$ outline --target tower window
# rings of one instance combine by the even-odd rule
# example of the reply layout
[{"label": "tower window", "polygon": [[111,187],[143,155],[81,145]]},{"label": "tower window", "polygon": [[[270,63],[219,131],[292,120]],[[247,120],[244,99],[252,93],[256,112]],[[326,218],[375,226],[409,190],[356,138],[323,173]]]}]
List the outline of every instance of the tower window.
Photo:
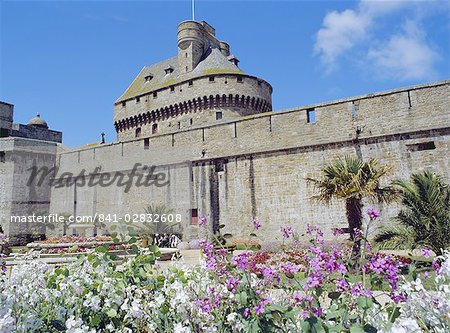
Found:
[{"label": "tower window", "polygon": [[191,209],[191,225],[198,225],[198,209]]},{"label": "tower window", "polygon": [[315,123],[316,121],[316,113],[315,109],[309,109],[305,112],[307,112],[307,123]]},{"label": "tower window", "polygon": [[243,77],[239,76],[237,78],[237,82],[242,83],[243,81]]},{"label": "tower window", "polygon": [[223,116],[222,112],[216,112],[216,120],[221,120]]},{"label": "tower window", "polygon": [[136,97],[136,103],[139,103],[140,101],[140,97]]},{"label": "tower window", "polygon": [[135,134],[135,138],[137,138],[141,137],[141,133],[142,131],[140,127],[138,127],[137,129],[136,127]]},{"label": "tower window", "polygon": [[193,86],[193,82],[191,79],[188,83],[188,86]]},{"label": "tower window", "polygon": [[154,76],[150,74],[150,75],[145,76],[145,83],[149,82],[153,77]]},{"label": "tower window", "polygon": [[174,86],[170,86],[170,91],[173,92],[175,91],[175,87]]},{"label": "tower window", "polygon": [[0,163],[5,163],[6,159],[6,156],[5,151],[1,151],[0,154]]},{"label": "tower window", "polygon": [[157,92],[153,92],[153,98],[157,98]]},{"label": "tower window", "polygon": [[215,77],[214,76],[210,76],[209,79],[210,82],[214,82],[215,81]]},{"label": "tower window", "polygon": [[156,134],[158,130],[158,124],[153,124],[152,127],[152,134]]},{"label": "tower window", "polygon": [[190,121],[190,125],[193,125],[193,119],[191,117]]},{"label": "tower window", "polygon": [[149,149],[149,138],[145,138],[144,141],[144,149],[147,150]]},{"label": "tower window", "polygon": [[126,101],[123,101],[122,103],[122,107],[125,107],[126,105]]}]

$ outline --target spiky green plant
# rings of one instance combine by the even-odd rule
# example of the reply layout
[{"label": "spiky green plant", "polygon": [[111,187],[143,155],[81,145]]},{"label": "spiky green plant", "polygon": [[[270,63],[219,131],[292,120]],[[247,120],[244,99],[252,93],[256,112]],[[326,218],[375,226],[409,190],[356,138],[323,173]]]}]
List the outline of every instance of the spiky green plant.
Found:
[{"label": "spiky green plant", "polygon": [[383,187],[380,186],[380,179],[388,173],[389,169],[387,166],[380,166],[376,160],[372,159],[366,162],[357,157],[349,156],[345,156],[333,161],[322,170],[322,174],[319,179],[307,178],[308,181],[313,183],[319,193],[311,198],[327,204],[334,198],[345,201],[346,213],[348,224],[348,228],[351,238],[354,242],[353,252],[355,255],[359,254],[360,248],[360,241],[355,238],[355,229],[362,229],[362,201],[364,197],[371,202],[386,202],[392,199],[395,194],[391,186]]},{"label": "spiky green plant", "polygon": [[436,254],[440,254],[442,249],[450,248],[450,186],[439,176],[430,171],[426,171],[421,173],[413,174],[409,180],[398,180],[393,182],[393,185],[397,187],[401,196],[401,203],[403,207],[395,218],[399,225],[393,227],[387,228],[377,235],[375,239],[382,248],[405,249],[412,249],[425,247],[433,250]]},{"label": "spiky green plant", "polygon": [[152,216],[152,221],[158,220],[158,222],[153,222],[148,219],[143,223],[137,226],[136,230],[140,236],[152,236],[156,234],[168,234],[179,233],[181,230],[181,223],[173,222],[161,222],[161,216],[167,216],[173,214],[173,210],[169,208],[163,203],[152,203],[144,209],[145,213]]}]

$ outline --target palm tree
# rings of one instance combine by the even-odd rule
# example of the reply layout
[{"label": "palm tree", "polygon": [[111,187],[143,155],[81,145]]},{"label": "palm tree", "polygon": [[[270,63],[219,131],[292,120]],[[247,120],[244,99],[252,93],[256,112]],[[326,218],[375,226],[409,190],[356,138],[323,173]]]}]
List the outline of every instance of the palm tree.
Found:
[{"label": "palm tree", "polygon": [[385,230],[378,235],[375,239],[384,248],[394,248],[413,249],[423,247],[429,248],[437,254],[450,246],[450,186],[444,182],[441,177],[429,171],[421,173],[413,174],[409,180],[398,180],[393,183],[399,190],[403,207],[395,218],[399,225]]},{"label": "palm tree", "polygon": [[327,204],[334,198],[340,199],[345,201],[346,213],[348,224],[348,231],[352,240],[354,241],[353,252],[355,256],[359,254],[360,248],[360,240],[355,238],[355,229],[362,229],[362,199],[365,198],[370,201],[375,202],[386,202],[392,199],[394,193],[391,187],[380,187],[380,178],[388,174],[389,168],[385,166],[379,166],[374,158],[365,163],[358,157],[346,156],[333,161],[322,170],[322,175],[320,179],[306,178],[314,184],[319,193],[311,198]]}]

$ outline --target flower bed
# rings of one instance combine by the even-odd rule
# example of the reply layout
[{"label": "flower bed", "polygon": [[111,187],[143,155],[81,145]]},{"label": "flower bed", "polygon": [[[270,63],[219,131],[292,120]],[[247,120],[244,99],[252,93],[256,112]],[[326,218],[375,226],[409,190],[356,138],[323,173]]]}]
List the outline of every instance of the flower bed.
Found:
[{"label": "flower bed", "polygon": [[[93,332],[283,332],[402,332],[418,332],[422,331],[447,332],[450,326],[448,315],[450,308],[450,253],[434,262],[435,275],[432,291],[425,289],[419,279],[408,279],[400,273],[405,264],[393,256],[374,253],[360,262],[359,269],[349,258],[349,251],[342,247],[323,247],[320,238],[314,235],[312,245],[308,248],[283,250],[277,253],[244,253],[231,258],[225,250],[216,250],[211,243],[203,242],[204,263],[199,267],[174,266],[162,273],[154,264],[158,253],[142,250],[137,257],[116,264],[103,247],[66,267],[54,268],[39,262],[31,261],[13,269],[9,276],[3,275],[0,287],[0,332],[40,332],[65,331],[70,333]],[[380,293],[391,298],[385,306],[379,300]],[[410,265],[411,278],[415,278],[418,272]]]}]

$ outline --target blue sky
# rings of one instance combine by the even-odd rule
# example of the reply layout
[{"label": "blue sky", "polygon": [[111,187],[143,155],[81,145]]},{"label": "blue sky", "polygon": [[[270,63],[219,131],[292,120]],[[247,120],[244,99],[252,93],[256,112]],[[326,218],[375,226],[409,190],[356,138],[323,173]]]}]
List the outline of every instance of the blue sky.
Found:
[{"label": "blue sky", "polygon": [[[248,73],[267,79],[274,88],[273,105],[276,110],[367,93],[446,79],[450,79],[450,38],[449,1],[196,1],[196,20],[205,20],[215,27],[218,37],[231,45],[231,51],[241,60],[240,67]],[[65,145],[76,146],[98,141],[103,130],[107,135],[107,141],[115,141],[115,133],[112,120],[113,103],[129,85],[142,67],[176,55],[176,31],[178,22],[191,18],[190,1],[1,1],[0,70],[0,100],[15,104],[15,122],[25,123],[38,112],[47,120],[51,128],[63,131]]]}]

